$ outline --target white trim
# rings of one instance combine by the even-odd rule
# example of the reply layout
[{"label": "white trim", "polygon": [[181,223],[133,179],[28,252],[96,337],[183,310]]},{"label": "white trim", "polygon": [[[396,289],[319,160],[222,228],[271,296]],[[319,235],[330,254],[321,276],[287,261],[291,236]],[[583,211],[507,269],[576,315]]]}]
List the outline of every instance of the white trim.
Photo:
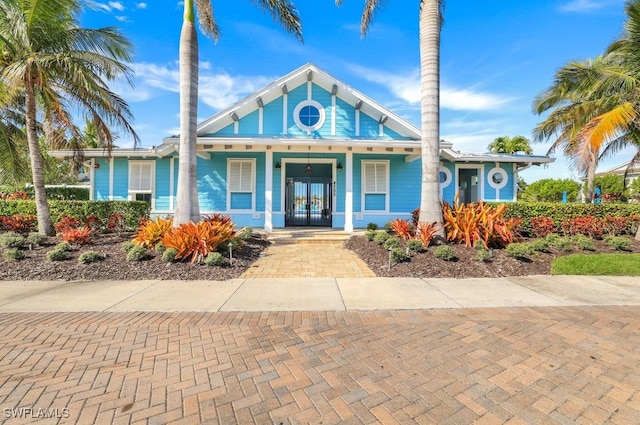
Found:
[{"label": "white trim", "polygon": [[283,116],[282,115],[283,124],[283,128],[282,132],[285,136],[288,135],[288,94],[283,94],[283,112],[282,110]]},{"label": "white trim", "polygon": [[356,109],[355,112],[355,137],[359,137],[360,135],[360,110]]},{"label": "white trim", "polygon": [[513,202],[517,202],[518,190],[518,169],[516,164],[512,164],[513,176],[514,176],[512,184],[513,186],[513,193],[512,200]]},{"label": "white trim", "polygon": [[174,212],[175,208],[175,185],[174,181],[175,177],[175,158],[171,156],[169,167],[170,167],[169,174],[170,181],[169,188],[169,209]]},{"label": "white trim", "polygon": [[[373,212],[388,213],[390,209],[390,160],[379,160],[363,159],[361,162],[361,212],[366,213]],[[373,163],[380,164],[380,163],[385,164],[386,192],[365,192],[365,169],[367,163]],[[365,200],[367,194],[372,194],[385,195],[385,210],[367,210]]]},{"label": "white trim", "polygon": [[111,157],[108,162],[109,166],[109,189],[108,198],[111,202],[114,198],[114,166],[115,162],[113,157]]},{"label": "white trim", "polygon": [[258,110],[258,133],[259,135],[263,135],[264,125],[264,109],[263,107],[259,107]]},{"label": "white trim", "polygon": [[235,135],[239,134],[239,119],[238,121],[234,121],[234,133]]},{"label": "white trim", "polygon": [[312,81],[307,81],[307,100],[311,100],[313,99],[312,90]]},{"label": "white trim", "polygon": [[452,174],[450,170],[442,164],[439,167],[439,173],[441,172],[445,174],[446,177],[444,182],[439,182],[441,189],[443,189],[449,186],[453,181]]},{"label": "white trim", "polygon": [[[256,212],[256,158],[227,158],[226,164],[227,168],[226,179],[226,188],[227,186],[226,195],[227,211],[231,211],[236,213],[243,212]],[[230,162],[251,162],[251,192],[233,192],[236,193],[251,193],[252,202],[251,209],[231,209],[231,203],[230,176]]]},{"label": "white trim", "polygon": [[384,124],[379,123],[379,135],[380,137],[384,136]]},{"label": "white trim", "polygon": [[[487,176],[487,180],[490,187],[496,189],[496,198],[499,199],[499,190],[505,187],[509,181],[508,173],[504,169],[499,167],[499,165],[495,165],[497,166],[488,171]],[[504,179],[499,183],[495,183],[492,178],[495,174],[500,174]]]},{"label": "white trim", "polygon": [[[293,116],[295,124],[301,129],[308,132],[316,131],[320,129],[324,124],[326,120],[326,112],[323,106],[318,102],[314,100],[306,100],[297,104],[294,109]],[[302,123],[299,116],[300,112],[303,108],[309,106],[316,107],[319,113],[319,118],[317,123],[311,126],[308,126]]]},{"label": "white trim", "polygon": [[353,152],[346,152],[345,175],[345,195],[344,230],[348,232],[352,232],[354,228],[353,219]]},{"label": "white trim", "polygon": [[273,159],[273,152],[267,150],[265,160],[265,215],[264,228],[265,232],[269,233],[273,231],[273,172],[274,168]]},{"label": "white trim", "polygon": [[90,189],[90,200],[95,200],[95,158],[91,158],[90,163],[89,177]]},{"label": "white trim", "polygon": [[332,95],[332,99],[331,104],[332,108],[331,113],[331,135],[334,136],[336,135],[336,104],[337,104],[336,100],[337,96],[336,95]]}]

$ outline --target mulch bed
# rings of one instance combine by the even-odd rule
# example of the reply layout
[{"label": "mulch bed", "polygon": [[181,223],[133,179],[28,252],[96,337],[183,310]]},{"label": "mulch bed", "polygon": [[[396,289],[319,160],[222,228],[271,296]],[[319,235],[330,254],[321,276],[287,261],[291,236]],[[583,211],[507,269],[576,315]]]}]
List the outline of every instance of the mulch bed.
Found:
[{"label": "mulch bed", "polygon": [[[211,267],[201,264],[162,262],[159,255],[144,261],[126,261],[126,254],[121,247],[122,243],[131,239],[131,234],[109,234],[97,236],[92,244],[82,246],[73,251],[69,260],[54,262],[47,261],[45,255],[60,240],[51,237],[46,244],[25,252],[26,259],[9,262],[0,257],[0,280],[208,280],[225,280],[237,278],[257,260],[269,244],[265,235],[254,233],[241,249],[233,252],[233,266]],[[519,260],[509,257],[500,249],[493,250],[493,256],[487,263],[473,260],[474,250],[460,245],[452,245],[457,255],[457,261],[446,261],[436,258],[433,254],[434,247],[429,247],[426,252],[412,254],[410,261],[394,264],[389,269],[389,253],[384,247],[361,236],[353,236],[343,245],[363,259],[378,276],[430,278],[446,277],[459,278],[484,277],[496,277],[549,274],[552,261],[557,257],[572,253],[561,252],[539,253],[528,260]],[[104,260],[90,264],[82,264],[77,261],[80,254],[90,249],[104,255]],[[602,241],[596,241],[596,254],[615,251]],[[640,242],[632,239],[632,252],[640,252]]]}]

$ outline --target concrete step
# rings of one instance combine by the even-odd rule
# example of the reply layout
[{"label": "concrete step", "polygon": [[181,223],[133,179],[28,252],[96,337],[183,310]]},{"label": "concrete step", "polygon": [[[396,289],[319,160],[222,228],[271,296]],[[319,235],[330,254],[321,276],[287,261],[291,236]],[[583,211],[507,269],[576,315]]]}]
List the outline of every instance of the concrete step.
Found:
[{"label": "concrete step", "polygon": [[334,230],[332,230],[299,229],[301,230],[278,230],[273,232],[268,235],[268,240],[275,244],[341,244],[346,240],[355,234],[354,233]]}]

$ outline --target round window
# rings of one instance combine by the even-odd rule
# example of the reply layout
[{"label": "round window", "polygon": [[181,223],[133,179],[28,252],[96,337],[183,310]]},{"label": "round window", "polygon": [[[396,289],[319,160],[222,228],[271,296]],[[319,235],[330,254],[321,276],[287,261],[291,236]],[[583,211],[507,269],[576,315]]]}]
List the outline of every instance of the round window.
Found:
[{"label": "round window", "polygon": [[500,189],[505,187],[508,182],[508,177],[506,171],[503,169],[497,167],[490,170],[488,174],[488,181],[490,186],[495,189]]},{"label": "round window", "polygon": [[440,166],[439,171],[439,182],[441,187],[446,187],[451,183],[452,179],[451,171],[447,168],[443,166]]},{"label": "round window", "polygon": [[303,130],[308,131],[315,131],[319,129],[324,125],[325,117],[325,111],[321,104],[312,100],[306,100],[297,105],[294,111],[294,120],[296,125]]}]

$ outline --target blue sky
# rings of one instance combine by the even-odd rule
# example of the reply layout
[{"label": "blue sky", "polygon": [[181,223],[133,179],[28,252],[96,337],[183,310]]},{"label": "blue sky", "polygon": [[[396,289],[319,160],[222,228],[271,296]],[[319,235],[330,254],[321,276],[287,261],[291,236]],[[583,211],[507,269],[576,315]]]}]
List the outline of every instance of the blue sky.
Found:
[{"label": "blue sky", "polygon": [[[454,148],[465,151],[483,152],[491,141],[502,135],[522,135],[531,138],[532,128],[544,118],[532,113],[532,103],[535,97],[551,84],[556,71],[570,61],[594,58],[622,33],[624,21],[624,0],[496,0],[474,1],[448,0],[441,42],[441,138],[454,143]],[[304,45],[287,34],[250,0],[214,1],[214,11],[223,36],[216,43],[200,34],[200,88],[199,121],[205,119],[307,62],[312,63],[419,126],[418,0],[388,0],[376,17],[366,38],[360,38],[359,22],[364,0],[345,0],[341,8],[336,7],[334,0],[294,0],[303,19]],[[84,27],[117,26],[135,46],[135,58],[131,66],[135,73],[134,90],[123,84],[112,87],[129,102],[135,117],[134,126],[145,146],[160,145],[164,137],[179,133],[178,74],[178,44],[182,18],[182,3],[177,1],[89,0],[93,6],[80,19]],[[556,162],[547,168],[534,167],[521,174],[528,183],[542,178],[579,178],[560,154]],[[629,160],[631,152],[624,152],[601,163],[600,171]],[[535,143],[535,154],[546,154],[549,143]],[[129,147],[131,142],[123,137],[117,144]]]}]

